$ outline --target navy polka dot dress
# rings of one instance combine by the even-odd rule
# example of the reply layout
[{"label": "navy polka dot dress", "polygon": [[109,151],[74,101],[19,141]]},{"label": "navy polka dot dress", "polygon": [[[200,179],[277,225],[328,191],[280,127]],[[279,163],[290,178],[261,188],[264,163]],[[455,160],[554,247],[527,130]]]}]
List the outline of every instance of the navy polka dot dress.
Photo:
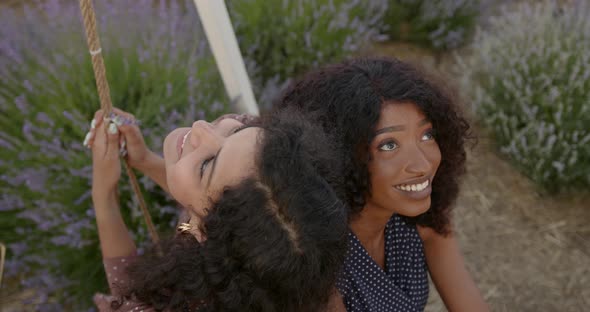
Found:
[{"label": "navy polka dot dress", "polygon": [[373,260],[353,233],[349,231],[349,246],[343,270],[337,282],[337,287],[341,294],[345,305],[348,312],[372,312],[385,311],[390,312],[423,311],[427,302],[429,289],[426,264],[422,241],[418,234],[416,226],[406,223],[399,215],[395,215],[389,220],[385,230],[385,270],[381,269],[377,263]]}]

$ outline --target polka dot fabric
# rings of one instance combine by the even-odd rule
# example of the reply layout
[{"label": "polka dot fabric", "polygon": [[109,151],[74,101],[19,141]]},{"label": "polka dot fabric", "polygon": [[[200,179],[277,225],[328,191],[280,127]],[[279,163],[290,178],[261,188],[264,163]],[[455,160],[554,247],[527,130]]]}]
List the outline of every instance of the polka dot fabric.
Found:
[{"label": "polka dot fabric", "polygon": [[426,264],[422,242],[415,225],[408,224],[399,215],[395,215],[389,220],[385,230],[385,270],[381,269],[370,256],[353,233],[349,231],[349,248],[343,271],[337,282],[337,287],[341,294],[345,305],[348,312],[406,312],[423,311],[427,302],[429,289]]}]

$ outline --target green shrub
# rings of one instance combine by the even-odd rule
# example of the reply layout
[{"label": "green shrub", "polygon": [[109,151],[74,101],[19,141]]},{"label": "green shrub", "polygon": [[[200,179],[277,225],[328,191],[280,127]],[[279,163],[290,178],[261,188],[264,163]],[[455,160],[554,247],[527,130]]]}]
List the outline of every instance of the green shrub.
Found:
[{"label": "green shrub", "polygon": [[262,105],[272,96],[265,95],[265,91],[272,92],[288,79],[300,74],[311,68],[340,60],[366,47],[372,37],[378,34],[377,27],[387,3],[380,0],[304,0],[282,1],[254,0],[229,0],[228,6],[242,53],[247,63],[250,75]]},{"label": "green shrub", "polygon": [[383,21],[382,31],[390,36],[390,40],[408,41],[436,50],[445,50],[454,49],[465,44],[472,34],[476,24],[479,12],[480,0],[390,0],[388,9]]},{"label": "green shrub", "polygon": [[505,7],[502,15],[491,19],[489,29],[477,32],[471,51],[472,55],[463,59],[461,69],[465,72],[464,89],[471,91],[474,108],[493,132],[502,153],[508,156],[522,171],[547,190],[556,191],[589,187],[590,183],[590,21],[590,6],[583,1],[573,2],[566,6],[559,6],[553,1],[542,1],[533,4],[525,3],[512,8]]},{"label": "green shrub", "polygon": [[[90,59],[85,40],[77,1],[28,1],[32,6],[0,9],[0,240],[8,245],[6,279],[20,282],[19,287],[34,290],[34,295],[26,301],[42,311],[86,310],[92,303],[92,295],[98,291],[107,291],[90,196],[91,168],[90,152],[80,145],[89,127],[88,122],[99,105]],[[194,5],[187,0],[181,8],[173,2],[135,1],[95,1],[107,72],[114,105],[135,114],[141,121],[148,145],[158,152],[165,134],[176,126],[189,125],[193,120],[218,115],[226,109],[226,98],[199,24]],[[139,177],[154,221],[162,234],[173,229],[177,211],[176,205],[157,187],[145,177]],[[124,217],[141,249],[148,243],[147,232],[127,181],[121,181],[121,204]]]}]

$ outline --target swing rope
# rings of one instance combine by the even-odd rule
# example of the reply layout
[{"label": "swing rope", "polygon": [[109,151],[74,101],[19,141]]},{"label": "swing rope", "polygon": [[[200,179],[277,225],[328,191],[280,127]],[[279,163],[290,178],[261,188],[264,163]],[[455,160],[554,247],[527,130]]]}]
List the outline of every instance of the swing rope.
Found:
[{"label": "swing rope", "polygon": [[[94,73],[100,101],[100,106],[103,112],[103,116],[110,116],[113,107],[110,95],[110,90],[106,76],[106,72],[98,33],[96,27],[96,17],[93,5],[91,0],[80,0],[80,4],[87,40],[88,46],[91,56]],[[128,158],[124,157],[124,166],[144,217],[152,242],[156,245],[159,241],[159,237],[148,210],[136,177],[128,162]]]}]

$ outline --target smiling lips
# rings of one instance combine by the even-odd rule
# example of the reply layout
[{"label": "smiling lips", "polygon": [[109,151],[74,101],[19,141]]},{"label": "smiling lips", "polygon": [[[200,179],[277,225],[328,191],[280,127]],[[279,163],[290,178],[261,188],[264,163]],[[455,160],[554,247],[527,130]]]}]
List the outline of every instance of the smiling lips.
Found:
[{"label": "smiling lips", "polygon": [[187,139],[190,134],[192,130],[191,128],[184,136],[183,136],[180,144],[178,148],[178,152],[179,158],[181,154],[182,156],[182,152]]},{"label": "smiling lips", "polygon": [[428,188],[429,184],[429,180],[427,180],[423,182],[418,184],[404,184],[396,185],[395,188],[407,192],[419,192],[423,191]]},{"label": "smiling lips", "polygon": [[189,130],[182,138],[182,144],[180,144],[180,151],[182,154],[182,150],[184,149],[184,143],[186,143],[186,140],[191,133],[192,130]]}]

